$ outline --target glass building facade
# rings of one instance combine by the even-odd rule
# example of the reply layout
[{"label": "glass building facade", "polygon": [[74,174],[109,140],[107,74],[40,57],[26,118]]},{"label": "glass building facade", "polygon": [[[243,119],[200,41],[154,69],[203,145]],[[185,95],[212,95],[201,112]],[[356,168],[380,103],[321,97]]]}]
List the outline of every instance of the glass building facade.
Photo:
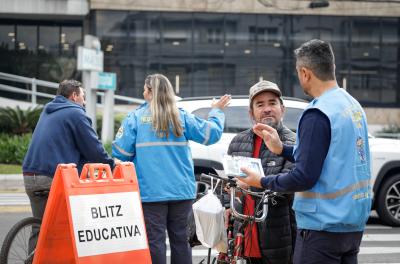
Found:
[{"label": "glass building facade", "polygon": [[286,96],[304,97],[296,76],[293,50],[304,42],[313,38],[318,38],[328,41],[332,44],[336,57],[336,73],[339,84],[343,86],[365,106],[380,107],[400,107],[400,17],[360,17],[338,16],[286,15],[229,13],[130,11],[91,10],[87,20],[63,21],[45,21],[21,19],[0,19],[0,72],[3,72],[57,82],[67,78],[80,79],[80,74],[76,69],[77,46],[82,45],[83,34],[92,34],[99,37],[104,51],[104,71],[117,73],[118,88],[116,94],[142,98],[144,78],[151,73],[160,72],[168,76],[174,86],[179,82],[178,95],[182,97],[197,96],[215,96],[227,93],[238,95],[248,94],[249,87],[262,78],[278,83]]},{"label": "glass building facade", "polygon": [[61,22],[45,21],[26,20],[0,19],[0,72],[3,72],[28,77],[34,77],[38,79],[56,82],[69,78],[75,78],[80,79],[80,73],[76,70],[77,46],[82,45],[83,33],[83,21],[65,21]]},{"label": "glass building facade", "polygon": [[135,97],[142,97],[144,79],[148,73],[160,72],[168,76],[174,86],[179,81],[179,96],[213,96],[225,93],[236,94],[247,94],[249,87],[261,78],[276,82],[287,96],[304,97],[296,76],[293,50],[304,42],[313,38],[318,38],[331,42],[336,56],[336,71],[339,84],[343,86],[365,106],[400,106],[400,18],[351,17],[329,16],[209,13],[183,12],[98,11],[91,12],[91,33],[100,38],[105,55],[105,71],[116,72],[118,77],[118,89],[117,93]]}]

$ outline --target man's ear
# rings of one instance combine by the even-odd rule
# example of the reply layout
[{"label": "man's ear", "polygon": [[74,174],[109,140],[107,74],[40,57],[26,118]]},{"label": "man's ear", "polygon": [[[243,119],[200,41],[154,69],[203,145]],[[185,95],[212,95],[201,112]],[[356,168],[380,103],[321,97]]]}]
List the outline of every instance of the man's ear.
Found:
[{"label": "man's ear", "polygon": [[254,124],[255,122],[255,121],[253,113],[251,109],[249,108],[248,114],[250,118],[250,122],[251,120]]},{"label": "man's ear", "polygon": [[77,94],[76,92],[73,92],[68,99],[74,102],[76,102]]},{"label": "man's ear", "polygon": [[286,110],[285,106],[281,103],[281,105],[282,117],[285,113],[285,109]]},{"label": "man's ear", "polygon": [[309,69],[304,67],[302,68],[304,72],[304,80],[308,82],[309,82],[313,74],[313,72]]}]

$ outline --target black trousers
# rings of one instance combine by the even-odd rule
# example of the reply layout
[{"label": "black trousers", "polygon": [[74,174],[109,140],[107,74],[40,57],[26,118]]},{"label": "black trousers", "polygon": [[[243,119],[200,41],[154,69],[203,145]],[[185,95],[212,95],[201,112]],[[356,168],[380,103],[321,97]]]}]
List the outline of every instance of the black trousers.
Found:
[{"label": "black trousers", "polygon": [[294,257],[294,264],[315,264],[319,263],[328,264],[357,264],[357,256],[362,238],[363,232],[349,232],[343,233],[308,230],[304,229],[299,229],[297,233]]},{"label": "black trousers", "polygon": [[167,230],[170,243],[171,253],[171,264],[181,264],[192,263],[192,253],[188,242],[187,235],[188,216],[190,211],[192,208],[193,200],[185,200],[181,201],[174,201],[160,202],[142,203],[147,235],[153,264],[166,264],[166,232]]}]

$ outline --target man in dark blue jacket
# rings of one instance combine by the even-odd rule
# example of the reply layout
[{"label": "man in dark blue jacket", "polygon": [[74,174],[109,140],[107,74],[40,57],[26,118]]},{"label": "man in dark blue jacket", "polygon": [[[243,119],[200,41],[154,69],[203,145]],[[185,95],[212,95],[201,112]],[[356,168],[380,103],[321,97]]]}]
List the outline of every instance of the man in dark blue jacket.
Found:
[{"label": "man in dark blue jacket", "polygon": [[48,198],[35,195],[35,192],[43,190],[50,190],[51,185],[58,163],[75,163],[80,174],[83,164],[88,162],[99,163],[108,163],[113,169],[114,163],[105,150],[91,124],[91,120],[86,116],[84,106],[85,101],[84,92],[80,82],[73,80],[64,80],[59,86],[56,97],[50,102],[46,104],[32,136],[31,142],[23,163],[23,174],[25,188],[31,203],[32,212],[34,217],[42,218]]}]

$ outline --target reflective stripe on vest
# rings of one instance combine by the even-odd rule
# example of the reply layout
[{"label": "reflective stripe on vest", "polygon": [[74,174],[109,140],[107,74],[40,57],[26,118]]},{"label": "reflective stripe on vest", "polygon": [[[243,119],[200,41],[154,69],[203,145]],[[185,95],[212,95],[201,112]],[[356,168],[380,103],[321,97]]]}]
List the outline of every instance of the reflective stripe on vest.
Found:
[{"label": "reflective stripe on vest", "polygon": [[114,147],[122,154],[126,156],[129,156],[130,157],[135,155],[132,153],[130,153],[126,151],[120,147],[116,144],[113,144]]},{"label": "reflective stripe on vest", "polygon": [[[323,199],[334,199],[340,196],[342,196],[346,194],[355,190],[363,188],[369,186],[369,180],[363,180],[351,185],[344,188],[338,191],[331,193],[326,193],[324,194],[316,192],[300,192],[295,194],[300,198],[309,199],[316,199],[314,198]],[[354,200],[368,197],[368,194],[364,195],[366,196],[354,195],[353,198]]]}]

